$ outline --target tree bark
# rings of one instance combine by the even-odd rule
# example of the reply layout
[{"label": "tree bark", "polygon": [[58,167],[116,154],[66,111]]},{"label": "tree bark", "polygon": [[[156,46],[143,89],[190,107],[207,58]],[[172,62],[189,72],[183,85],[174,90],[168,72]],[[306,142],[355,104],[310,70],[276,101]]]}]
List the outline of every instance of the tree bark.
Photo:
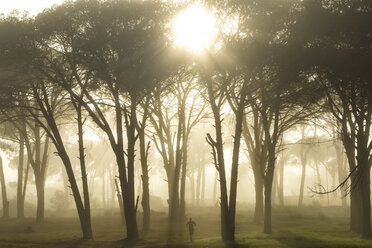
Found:
[{"label": "tree bark", "polygon": [[125,225],[125,219],[123,203],[123,198],[119,188],[117,180],[115,178],[116,194],[119,206],[120,213],[121,217],[121,221],[122,225]]},{"label": "tree bark", "polygon": [[79,103],[76,109],[77,113],[78,134],[79,152],[79,158],[81,171],[83,191],[84,207],[84,219],[83,223],[84,227],[83,229],[84,235],[83,233],[84,238],[88,239],[92,239],[93,235],[91,225],[90,199],[89,194],[88,182],[86,168],[84,147],[83,126],[85,121],[83,120],[82,113],[82,107]]},{"label": "tree bark", "polygon": [[0,180],[2,192],[2,196],[3,210],[3,215],[2,217],[6,219],[7,218],[9,218],[9,202],[7,196],[6,187],[5,176],[4,178],[3,161],[1,155],[0,158]]},{"label": "tree bark", "polygon": [[[135,134],[137,122],[137,118],[136,107],[137,105],[135,97],[131,95],[131,100],[130,113],[124,112],[127,134],[127,140],[128,144],[127,149],[127,181],[125,178],[121,178],[121,187],[123,198],[124,207],[124,211],[126,219],[127,235],[127,240],[135,241],[139,239],[138,229],[136,216],[137,212],[135,198],[134,168],[135,154],[136,134]],[[117,152],[123,155],[119,156],[121,161],[124,161],[123,153],[123,149]],[[125,171],[125,163],[120,166]],[[118,102],[117,106],[120,108],[120,104]],[[118,114],[122,111],[117,111]],[[117,118],[118,121],[122,118]],[[128,183],[123,183],[126,181]]]},{"label": "tree bark", "polygon": [[202,170],[201,186],[201,205],[204,205],[205,203],[205,166],[203,163]]},{"label": "tree bark", "polygon": [[215,165],[219,173],[220,189],[220,199],[221,221],[221,236],[223,241],[229,241],[231,238],[228,233],[229,229],[228,212],[229,212],[228,201],[225,169],[224,154],[223,146],[222,131],[221,108],[220,106],[216,104],[216,96],[215,98],[212,82],[208,79],[207,84],[208,96],[211,106],[214,118],[215,129],[216,137],[216,141],[212,140],[212,138],[208,137],[213,150],[212,150],[215,155]]},{"label": "tree bark", "polygon": [[17,218],[22,219],[24,218],[24,206],[23,187],[23,177],[24,157],[24,137],[22,132],[19,132],[20,139],[19,142],[19,156],[18,169],[17,188]]},{"label": "tree bark", "polygon": [[279,164],[280,168],[279,166],[280,177],[278,189],[278,193],[279,203],[280,206],[284,206],[284,173],[284,158],[282,157]]},{"label": "tree bark", "polygon": [[[142,173],[141,177],[142,183],[142,198],[141,203],[143,211],[143,224],[142,231],[145,235],[150,229],[150,219],[151,215],[150,208],[150,196],[149,191],[148,158],[148,151],[150,143],[147,144],[147,148],[146,146],[145,133],[146,117],[145,115],[141,124],[141,127],[138,126],[139,143],[140,149],[140,158]],[[147,111],[147,107],[148,106],[144,107],[146,108],[144,111]]]},{"label": "tree bark", "polygon": [[301,148],[301,156],[300,154],[301,160],[302,170],[301,179],[299,195],[298,207],[301,207],[303,203],[303,199],[304,187],[306,175],[306,154],[303,153],[303,148]]},{"label": "tree bark", "polygon": [[180,215],[182,222],[185,222],[186,216],[186,202],[185,198],[186,184],[187,166],[188,158],[187,159],[188,153],[188,138],[185,131],[184,132],[183,134],[184,136],[182,148],[182,172],[181,177],[180,196]]},{"label": "tree bark", "polygon": [[272,211],[271,201],[271,197],[273,180],[275,164],[275,149],[271,147],[271,151],[269,151],[268,166],[264,181],[265,191],[265,203],[264,224],[264,233],[269,234],[273,233],[272,232],[272,224],[271,219],[272,221],[272,216],[271,209]]},{"label": "tree bark", "polygon": [[254,222],[257,224],[262,223],[264,216],[264,199],[263,195],[264,193],[263,188],[264,190],[264,185],[263,180],[261,175],[254,177],[255,183],[255,203]]},{"label": "tree bark", "polygon": [[37,197],[37,204],[36,221],[39,222],[43,222],[44,220],[44,213],[45,207],[44,209],[45,203],[45,195],[44,188],[45,182],[41,174],[36,173],[38,174],[35,174],[35,181]]}]

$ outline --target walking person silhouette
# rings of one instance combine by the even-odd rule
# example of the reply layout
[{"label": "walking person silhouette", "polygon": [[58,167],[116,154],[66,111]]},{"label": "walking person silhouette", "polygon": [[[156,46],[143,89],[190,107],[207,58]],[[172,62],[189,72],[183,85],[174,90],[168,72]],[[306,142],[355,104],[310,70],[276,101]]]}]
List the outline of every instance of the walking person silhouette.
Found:
[{"label": "walking person silhouette", "polygon": [[194,241],[192,239],[192,238],[194,231],[194,226],[197,224],[191,219],[193,218],[190,218],[186,225],[188,225],[190,238],[190,242]]}]

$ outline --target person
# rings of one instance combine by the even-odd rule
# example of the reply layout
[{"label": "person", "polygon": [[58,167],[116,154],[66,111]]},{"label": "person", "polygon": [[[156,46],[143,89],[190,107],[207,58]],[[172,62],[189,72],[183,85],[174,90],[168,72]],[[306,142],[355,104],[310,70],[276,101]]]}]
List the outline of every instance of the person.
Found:
[{"label": "person", "polygon": [[197,224],[191,219],[193,218],[190,218],[186,225],[188,225],[190,238],[190,242],[194,241],[192,239],[192,238],[194,231],[194,226]]}]

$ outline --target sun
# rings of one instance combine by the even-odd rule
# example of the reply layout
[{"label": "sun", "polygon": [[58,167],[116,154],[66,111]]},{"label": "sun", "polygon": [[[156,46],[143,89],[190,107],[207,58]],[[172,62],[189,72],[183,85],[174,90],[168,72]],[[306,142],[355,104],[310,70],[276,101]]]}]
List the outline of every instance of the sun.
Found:
[{"label": "sun", "polygon": [[198,52],[209,48],[213,39],[215,35],[215,19],[211,13],[206,10],[203,6],[199,5],[194,5],[181,12],[176,18],[174,22],[173,29],[175,37],[175,44],[186,48],[193,51]]}]

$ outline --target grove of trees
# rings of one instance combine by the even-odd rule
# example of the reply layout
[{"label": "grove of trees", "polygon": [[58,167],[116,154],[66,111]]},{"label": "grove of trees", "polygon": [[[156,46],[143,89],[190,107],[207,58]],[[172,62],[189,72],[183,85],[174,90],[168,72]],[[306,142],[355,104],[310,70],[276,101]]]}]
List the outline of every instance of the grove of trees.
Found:
[{"label": "grove of trees", "polygon": [[[158,156],[167,186],[169,238],[176,237],[185,227],[188,203],[187,193],[191,187],[192,201],[204,198],[205,163],[213,164],[216,173],[215,186],[220,212],[222,241],[234,241],[239,178],[242,165],[242,158],[246,158],[253,172],[255,203],[253,222],[263,225],[264,233],[272,234],[272,207],[276,194],[283,205],[283,182],[287,179],[283,169],[294,159],[300,161],[302,175],[299,190],[298,207],[303,206],[306,187],[306,169],[310,164],[316,168],[323,162],[331,173],[339,175],[334,188],[316,187],[311,190],[319,195],[340,191],[350,197],[350,230],[361,234],[365,238],[371,237],[371,214],[370,183],[372,156],[372,2],[365,0],[259,0],[201,1],[215,17],[216,34],[210,45],[197,53],[175,45],[171,24],[176,15],[191,4],[171,1],[77,0],[54,6],[33,17],[14,13],[0,18],[0,149],[17,155],[17,218],[24,219],[24,206],[27,184],[30,177],[34,178],[37,196],[36,221],[44,222],[45,202],[45,184],[49,170],[55,170],[50,160],[57,155],[63,165],[66,181],[75,204],[84,240],[93,238],[91,217],[92,197],[90,180],[95,158],[86,149],[89,143],[86,132],[93,128],[110,147],[112,161],[101,161],[111,180],[107,185],[118,199],[128,240],[136,241],[151,230],[151,168],[156,166],[153,157]],[[319,135],[319,128],[331,133],[334,160],[327,158],[322,162],[321,145],[327,139]],[[0,156],[0,174],[3,204],[3,217],[9,217],[6,180]],[[288,135],[299,132],[297,143],[289,144]],[[193,133],[202,134],[201,144],[193,143]],[[138,210],[143,212],[142,228],[137,225]],[[70,146],[72,139],[77,144],[73,151]],[[209,126],[204,130],[197,130],[202,124]],[[342,203],[346,207],[346,199],[344,195]],[[198,186],[194,186],[196,173]]]}]

